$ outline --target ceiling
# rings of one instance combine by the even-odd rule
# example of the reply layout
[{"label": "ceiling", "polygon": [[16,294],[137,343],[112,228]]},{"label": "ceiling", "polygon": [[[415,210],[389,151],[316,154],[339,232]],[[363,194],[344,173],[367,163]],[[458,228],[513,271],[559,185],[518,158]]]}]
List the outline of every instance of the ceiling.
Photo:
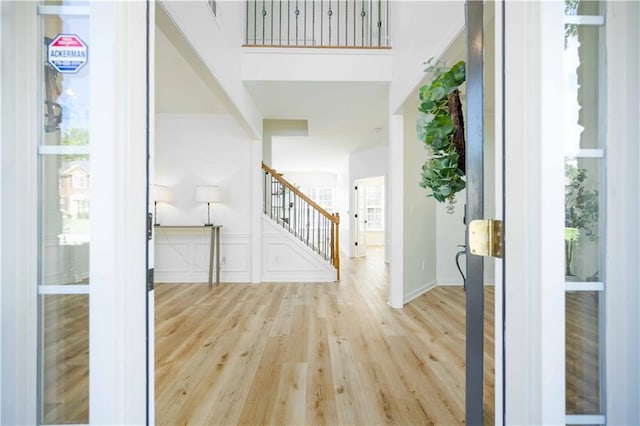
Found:
[{"label": "ceiling", "polygon": [[387,139],[388,93],[388,84],[372,82],[251,82],[244,83],[265,119],[308,119],[309,136],[297,136],[275,137],[272,142],[272,166],[278,170],[295,171],[338,171],[344,166],[350,152],[358,151],[386,144]]}]

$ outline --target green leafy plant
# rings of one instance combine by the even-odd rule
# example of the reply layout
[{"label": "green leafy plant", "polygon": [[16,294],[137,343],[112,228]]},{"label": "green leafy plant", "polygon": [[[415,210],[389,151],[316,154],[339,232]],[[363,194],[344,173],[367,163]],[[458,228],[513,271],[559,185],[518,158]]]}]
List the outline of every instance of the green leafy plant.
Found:
[{"label": "green leafy plant", "polygon": [[465,61],[458,62],[449,69],[440,61],[434,62],[432,58],[426,64],[428,65],[425,71],[431,74],[431,82],[419,89],[419,95],[420,103],[416,125],[417,136],[419,140],[423,142],[428,152],[428,157],[422,168],[420,186],[431,191],[427,196],[431,196],[440,202],[449,201],[448,212],[452,213],[455,200],[455,194],[465,188],[464,124],[458,87],[465,83]]},{"label": "green leafy plant", "polygon": [[565,174],[567,181],[565,188],[565,274],[568,276],[574,276],[571,269],[571,265],[575,248],[581,235],[594,241],[598,235],[599,211],[599,194],[597,190],[588,188],[587,183],[588,176],[586,168],[579,168],[567,162],[565,170]]},{"label": "green leafy plant", "polygon": [[[64,132],[61,139],[61,145],[70,146],[85,146],[89,144],[89,133],[88,129],[76,128],[71,128]],[[83,154],[65,154],[63,158],[66,162],[77,161],[81,161],[88,160],[88,156]]]}]

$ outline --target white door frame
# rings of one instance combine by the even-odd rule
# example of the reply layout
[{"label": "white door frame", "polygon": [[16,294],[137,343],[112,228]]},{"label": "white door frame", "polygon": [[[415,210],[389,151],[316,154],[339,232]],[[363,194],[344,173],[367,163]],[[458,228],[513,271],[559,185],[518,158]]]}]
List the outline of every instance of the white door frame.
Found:
[{"label": "white door frame", "polygon": [[[146,2],[92,2],[90,6],[91,26],[91,43],[88,60],[92,61],[90,152],[92,163],[91,203],[92,207],[90,268],[91,274],[90,297],[90,336],[101,336],[90,340],[90,424],[146,424],[146,311],[146,216],[147,173],[146,124],[147,79],[146,72]],[[152,20],[149,31],[153,31],[155,24]]]},{"label": "white door frame", "polygon": [[640,173],[638,169],[640,162],[640,122],[638,118],[640,114],[640,32],[637,25],[640,20],[640,3],[632,1],[627,2],[609,1],[606,10],[607,100],[607,173],[607,223],[605,305],[605,325],[606,419],[608,424],[640,424],[640,321],[640,287],[637,282],[640,271],[640,203],[638,195],[640,184]]},{"label": "white door frame", "polygon": [[[564,177],[564,157],[556,136],[563,134],[563,105],[557,99],[562,90],[564,29],[563,24],[564,4],[559,2],[506,2],[505,20],[501,21],[504,2],[496,3],[496,137],[506,142],[504,179],[499,172],[496,180],[499,192],[503,185],[507,202],[503,216],[505,228],[505,261],[497,263],[496,274],[496,421],[511,424],[563,424],[565,408],[564,309],[564,207],[564,189],[562,184]],[[501,310],[503,289],[506,307],[504,319]],[[502,55],[502,28],[504,32],[505,49]],[[503,84],[505,93],[505,107],[501,102]],[[500,356],[505,342],[506,360]],[[505,319],[505,336],[499,336]],[[506,408],[502,404],[502,395],[506,395]],[[502,58],[506,61],[503,75]],[[498,191],[497,201],[503,197]],[[504,407],[506,418],[501,417]]]}]

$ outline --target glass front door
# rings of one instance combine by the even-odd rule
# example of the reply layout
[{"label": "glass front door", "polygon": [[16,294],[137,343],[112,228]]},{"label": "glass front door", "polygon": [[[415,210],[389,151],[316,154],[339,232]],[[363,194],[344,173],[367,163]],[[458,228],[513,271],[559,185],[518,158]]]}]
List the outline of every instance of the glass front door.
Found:
[{"label": "glass front door", "polygon": [[604,28],[605,20],[602,4],[598,1],[565,0],[564,76],[565,90],[564,94],[565,122],[564,126],[565,180],[565,256],[566,412],[568,424],[605,424],[603,335],[604,303],[606,275],[604,250],[605,244],[605,159],[606,145],[604,125],[605,121]]},{"label": "glass front door", "polygon": [[40,136],[38,144],[39,164],[39,267],[38,275],[39,337],[38,421],[42,424],[89,423],[89,290],[90,282],[89,255],[91,244],[90,222],[91,214],[90,192],[91,182],[91,161],[89,156],[90,96],[89,89],[91,70],[88,58],[90,20],[88,2],[72,2],[46,1],[38,6],[40,83],[39,98]]},{"label": "glass front door", "polygon": [[148,28],[154,28],[146,2],[96,2],[73,0],[44,0],[32,4],[38,29],[36,50],[38,83],[28,96],[37,97],[37,109],[29,112],[37,117],[38,191],[38,244],[37,281],[38,313],[37,422],[41,424],[142,424],[149,420],[149,395],[153,396],[153,381],[147,376],[153,372],[153,355],[146,352],[148,336],[153,334],[153,307],[145,306],[154,295],[147,291],[146,232],[148,172],[147,167],[150,122]]}]

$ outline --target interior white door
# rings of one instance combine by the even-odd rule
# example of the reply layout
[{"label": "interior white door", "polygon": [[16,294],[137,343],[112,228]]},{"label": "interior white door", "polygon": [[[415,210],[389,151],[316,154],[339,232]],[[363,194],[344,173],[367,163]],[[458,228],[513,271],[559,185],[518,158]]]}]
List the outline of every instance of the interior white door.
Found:
[{"label": "interior white door", "polygon": [[354,188],[355,194],[356,206],[354,218],[354,227],[356,235],[355,246],[355,256],[358,257],[366,256],[367,246],[367,231],[366,198],[366,188],[363,186],[361,181],[357,181]]}]

